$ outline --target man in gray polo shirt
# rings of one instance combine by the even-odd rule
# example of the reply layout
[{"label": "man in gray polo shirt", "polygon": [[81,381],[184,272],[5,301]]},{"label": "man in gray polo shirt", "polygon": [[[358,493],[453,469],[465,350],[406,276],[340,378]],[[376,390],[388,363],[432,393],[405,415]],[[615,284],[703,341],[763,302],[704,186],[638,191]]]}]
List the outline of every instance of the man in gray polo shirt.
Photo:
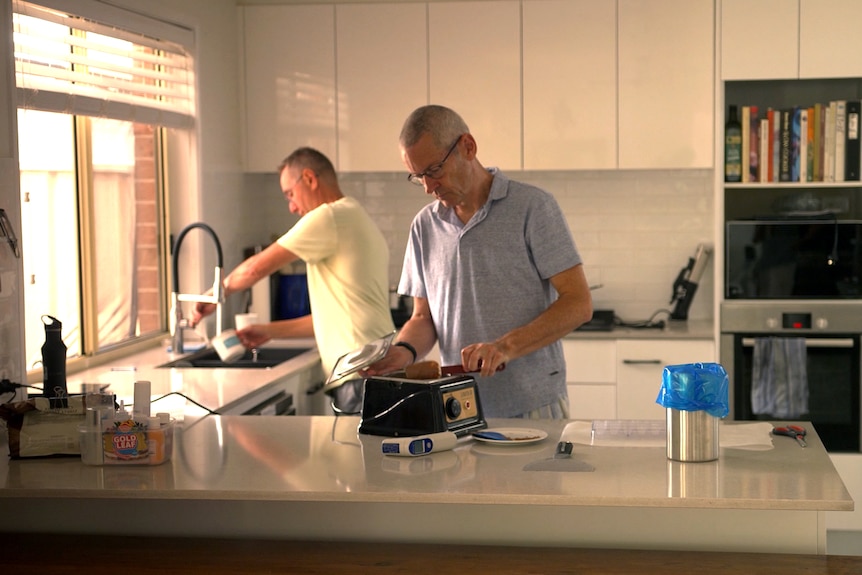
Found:
[{"label": "man in gray polo shirt", "polygon": [[477,159],[477,143],[463,119],[453,110],[440,106],[422,106],[408,117],[400,135],[401,156],[410,173],[408,179],[438,199],[419,211],[411,226],[398,292],[414,297],[414,311],[385,358],[366,371],[371,376],[402,368],[427,354],[437,341],[443,365],[460,364],[467,370],[480,372],[477,382],[485,416],[492,417],[568,418],[568,406],[561,338],[592,317],[592,302],[581,259],[558,203],[550,194],[534,186],[512,181],[495,168],[485,169]]}]

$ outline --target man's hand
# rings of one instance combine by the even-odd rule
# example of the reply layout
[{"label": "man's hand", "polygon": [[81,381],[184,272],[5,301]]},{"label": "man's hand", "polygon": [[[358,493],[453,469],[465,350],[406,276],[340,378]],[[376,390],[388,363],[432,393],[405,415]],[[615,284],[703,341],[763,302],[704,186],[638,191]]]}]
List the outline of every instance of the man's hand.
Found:
[{"label": "man's hand", "polygon": [[245,347],[250,349],[257,348],[272,339],[268,327],[271,324],[255,324],[237,331],[237,335]]},{"label": "man's hand", "polygon": [[478,373],[483,377],[489,377],[495,374],[500,367],[506,363],[510,358],[502,351],[497,343],[475,343],[467,346],[461,350],[462,365],[466,372],[470,373],[474,372]]},{"label": "man's hand", "polygon": [[190,326],[194,327],[205,317],[213,313],[216,309],[216,304],[196,302],[190,322]]},{"label": "man's hand", "polygon": [[362,377],[378,375],[383,375],[404,369],[413,362],[413,356],[411,352],[402,346],[391,345],[388,350],[386,355],[381,359],[359,372]]}]

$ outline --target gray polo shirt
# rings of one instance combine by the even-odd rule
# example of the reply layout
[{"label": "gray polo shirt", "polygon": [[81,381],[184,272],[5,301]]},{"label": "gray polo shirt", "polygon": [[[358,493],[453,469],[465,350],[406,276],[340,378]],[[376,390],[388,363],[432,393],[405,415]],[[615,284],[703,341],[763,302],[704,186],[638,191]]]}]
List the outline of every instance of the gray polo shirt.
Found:
[{"label": "gray polo shirt", "polygon": [[[412,223],[399,286],[399,293],[428,299],[438,337],[443,364],[461,364],[460,350],[469,344],[493,341],[514,328],[529,323],[558,297],[548,278],[582,262],[562,212],[552,195],[536,187],[510,180],[494,167],[488,170],[494,176],[488,201],[467,224],[462,224],[453,211],[438,202],[431,203],[418,213]],[[509,362],[505,370],[487,378],[476,378],[485,417],[511,417],[549,404],[566,395],[565,368],[561,343],[557,341],[528,355]]]}]

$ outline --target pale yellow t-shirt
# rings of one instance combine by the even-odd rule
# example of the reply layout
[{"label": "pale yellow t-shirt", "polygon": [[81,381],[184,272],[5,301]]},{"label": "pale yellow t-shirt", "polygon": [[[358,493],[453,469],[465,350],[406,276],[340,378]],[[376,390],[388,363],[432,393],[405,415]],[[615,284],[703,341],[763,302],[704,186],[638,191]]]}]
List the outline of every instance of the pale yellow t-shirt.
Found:
[{"label": "pale yellow t-shirt", "polygon": [[294,253],[306,262],[311,310],[316,340],[327,378],[339,357],[395,330],[391,315],[388,296],[389,250],[384,236],[356,199],[345,197],[334,202],[321,205],[305,215],[278,240],[278,244]]}]

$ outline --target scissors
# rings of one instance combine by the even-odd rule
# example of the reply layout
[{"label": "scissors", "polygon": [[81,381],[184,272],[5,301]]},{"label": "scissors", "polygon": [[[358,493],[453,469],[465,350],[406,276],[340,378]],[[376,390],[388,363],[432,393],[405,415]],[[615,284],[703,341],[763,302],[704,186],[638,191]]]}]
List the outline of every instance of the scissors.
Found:
[{"label": "scissors", "polygon": [[804,438],[808,431],[804,427],[796,425],[786,425],[788,426],[776,427],[773,428],[773,434],[782,435],[795,438],[801,447],[807,447],[807,443],[805,442]]}]

